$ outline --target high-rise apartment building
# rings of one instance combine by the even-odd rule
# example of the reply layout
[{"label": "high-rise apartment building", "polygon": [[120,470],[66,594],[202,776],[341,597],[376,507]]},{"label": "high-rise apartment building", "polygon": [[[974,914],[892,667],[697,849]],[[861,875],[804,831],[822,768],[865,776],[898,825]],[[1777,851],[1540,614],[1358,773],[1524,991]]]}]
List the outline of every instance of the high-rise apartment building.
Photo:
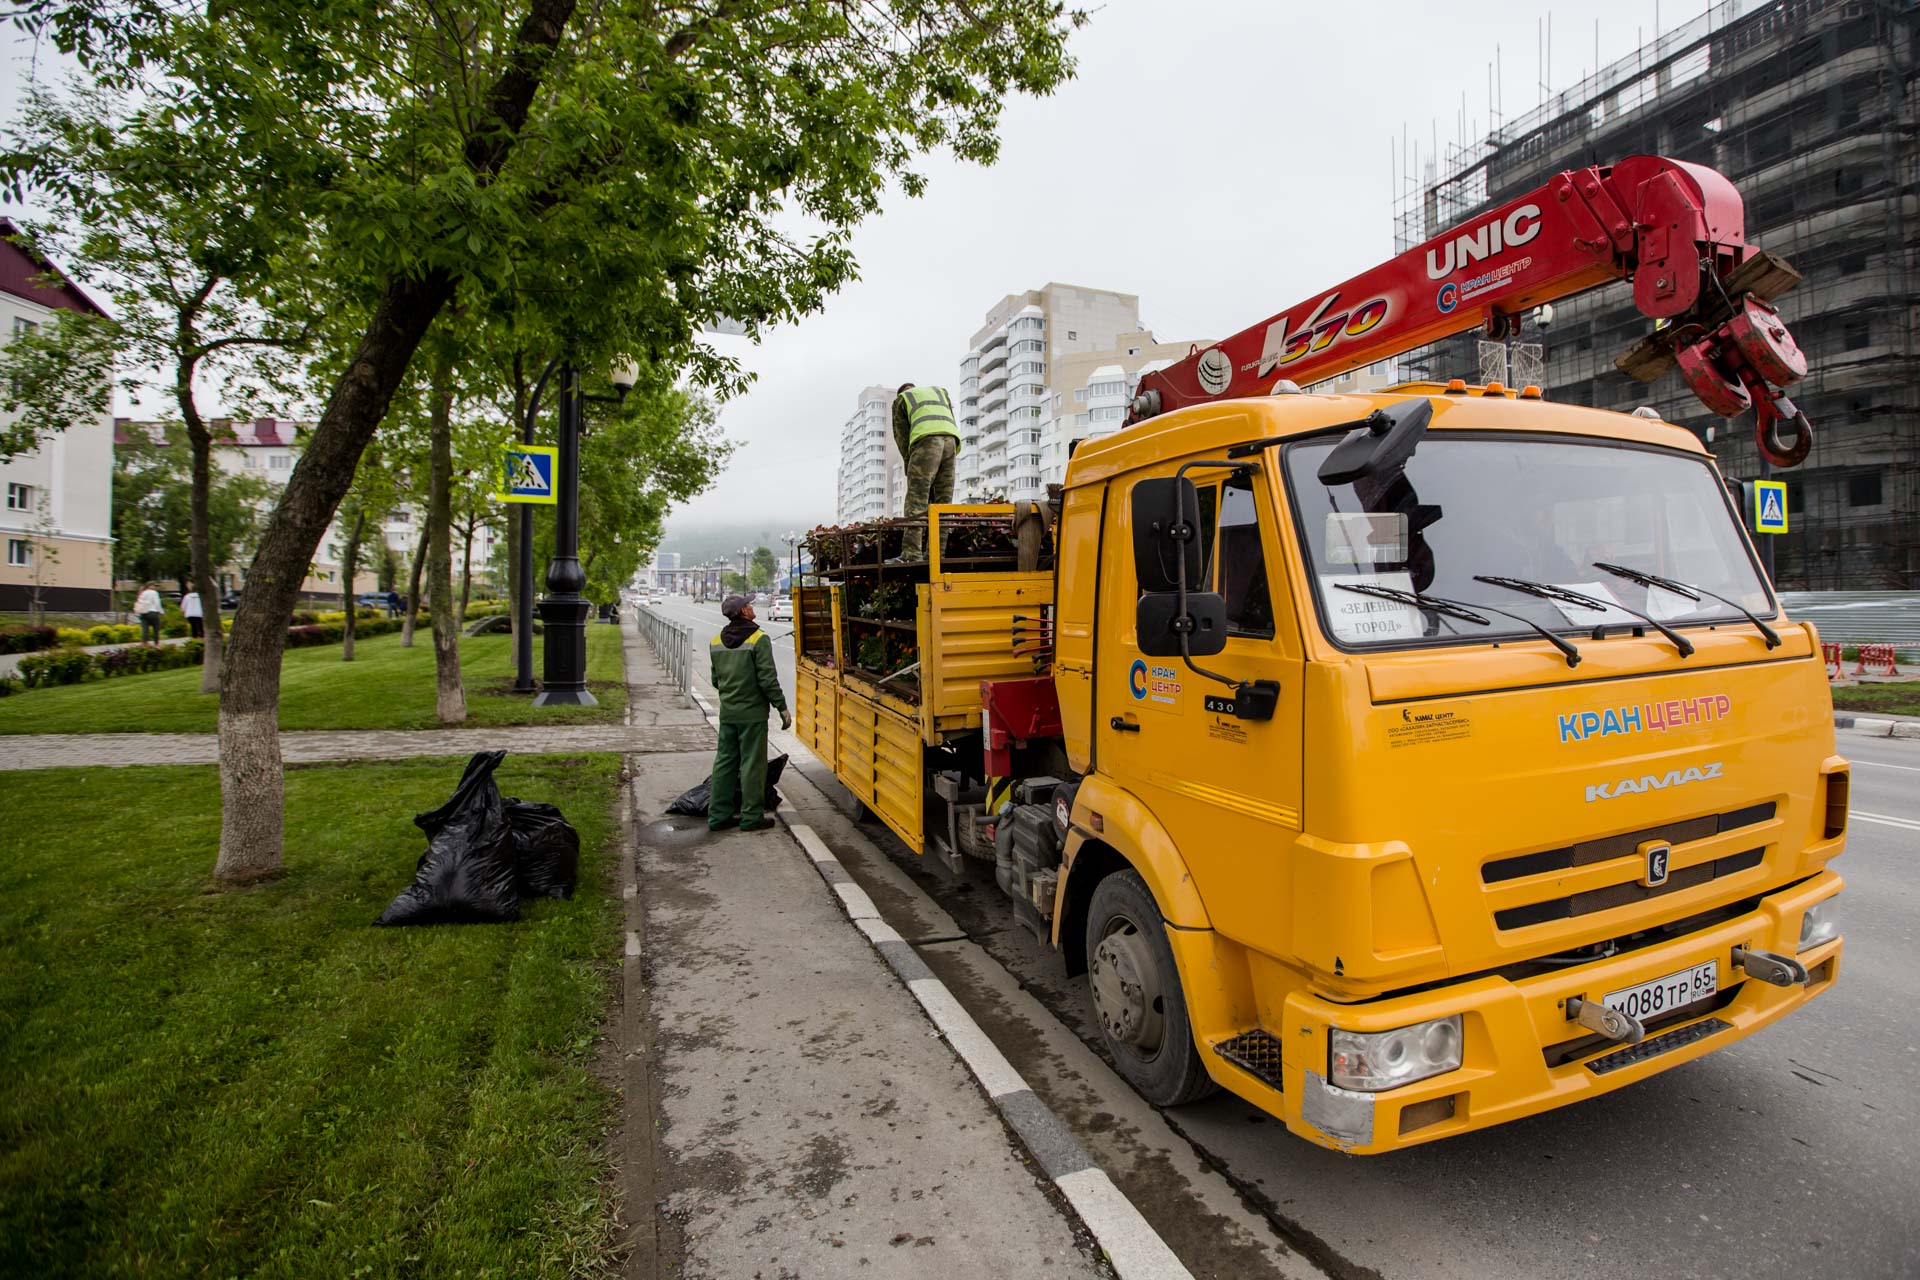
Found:
[{"label": "high-rise apartment building", "polygon": [[1044,444],[1049,422],[1055,418],[1053,364],[1075,354],[1112,349],[1120,335],[1141,331],[1138,296],[1051,282],[1039,289],[1005,296],[989,310],[960,364],[959,383],[954,392],[962,439],[956,467],[956,497],[1004,494],[1011,499],[1036,498],[1044,492]]},{"label": "high-rise apartment building", "polygon": [[860,393],[856,409],[842,428],[836,510],[837,522],[844,524],[900,515],[904,497],[904,468],[891,431],[891,404],[895,392],[889,387],[869,386]]},{"label": "high-rise apartment building", "polygon": [[[1913,284],[1920,224],[1912,206],[1919,170],[1913,88],[1920,70],[1920,8],[1877,0],[1725,0],[1694,19],[1432,168],[1396,217],[1400,248],[1412,246],[1544,182],[1558,171],[1648,152],[1710,166],[1727,176],[1744,198],[1746,239],[1794,264],[1805,280],[1776,301],[1809,361],[1810,374],[1789,393],[1816,426],[1816,444],[1803,465],[1786,473],[1792,532],[1775,537],[1776,576],[1783,588],[1909,590],[1920,586],[1920,355],[1915,348]],[[1545,388],[1550,399],[1624,410],[1646,405],[1705,436],[1729,478],[1760,475],[1750,413],[1730,423],[1707,412],[1676,373],[1649,387],[1614,369],[1614,359],[1648,329],[1625,284],[1615,284],[1557,306],[1550,328],[1526,336],[1544,342]],[[1477,379],[1477,344],[1469,335],[1402,359],[1404,372]]]},{"label": "high-rise apartment building", "polygon": [[[1039,440],[1040,486],[1062,482],[1069,450],[1074,441],[1108,435],[1122,427],[1130,402],[1143,375],[1177,362],[1201,345],[1191,341],[1157,342],[1150,331],[1136,330],[1115,335],[1111,346],[1096,350],[1070,353],[1054,361],[1049,376],[1049,398]],[[1024,491],[1010,496],[1033,497],[1040,495]]]}]

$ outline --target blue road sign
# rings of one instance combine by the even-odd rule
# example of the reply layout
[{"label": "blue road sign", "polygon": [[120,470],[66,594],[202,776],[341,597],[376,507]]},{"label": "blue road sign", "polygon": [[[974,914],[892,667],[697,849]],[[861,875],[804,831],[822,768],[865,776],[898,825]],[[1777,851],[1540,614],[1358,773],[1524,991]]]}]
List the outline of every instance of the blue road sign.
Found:
[{"label": "blue road sign", "polygon": [[493,495],[502,501],[520,503],[556,504],[555,477],[557,449],[551,446],[523,445],[508,445],[503,452],[502,472],[503,490]]},{"label": "blue road sign", "polygon": [[1786,488],[1785,482],[1771,481],[1755,481],[1754,486],[1754,528],[1757,533],[1782,534],[1789,532],[1789,519]]}]

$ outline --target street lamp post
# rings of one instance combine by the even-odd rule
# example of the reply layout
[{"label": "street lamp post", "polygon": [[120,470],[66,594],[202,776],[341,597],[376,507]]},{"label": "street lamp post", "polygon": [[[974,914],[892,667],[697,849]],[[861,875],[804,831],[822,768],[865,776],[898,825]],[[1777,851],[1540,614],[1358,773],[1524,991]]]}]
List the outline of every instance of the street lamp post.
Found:
[{"label": "street lamp post", "polygon": [[[516,673],[512,692],[532,694],[537,690],[533,675],[532,638],[532,622],[534,609],[534,513],[531,504],[521,504],[517,516],[517,537],[518,545],[515,611],[513,626]],[[536,439],[537,416],[545,389],[552,375],[562,363],[562,357],[557,356],[548,363],[535,384],[522,425],[522,443],[533,444]]]},{"label": "street lamp post", "polygon": [[[560,363],[561,394],[555,479],[556,489],[555,551],[546,573],[547,594],[542,598],[539,610],[543,625],[543,689],[533,702],[536,707],[567,705],[597,706],[597,699],[586,689],[586,624],[591,605],[580,593],[586,581],[578,556],[580,447],[586,398],[582,391],[580,369],[568,358]],[[621,399],[638,380],[638,366],[624,361],[614,367],[610,376]]]}]

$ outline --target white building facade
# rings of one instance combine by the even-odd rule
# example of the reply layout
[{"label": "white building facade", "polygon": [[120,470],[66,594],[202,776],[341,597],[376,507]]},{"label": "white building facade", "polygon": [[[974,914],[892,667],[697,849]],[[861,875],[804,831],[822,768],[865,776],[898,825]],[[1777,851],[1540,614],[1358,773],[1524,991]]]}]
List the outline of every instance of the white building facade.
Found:
[{"label": "white building facade", "polygon": [[[34,607],[53,612],[108,615],[112,610],[112,483],[114,422],[110,411],[73,421],[34,450],[0,462],[0,611],[26,611]],[[8,239],[0,239],[0,343],[54,321],[61,310],[103,314],[98,306],[47,261],[34,257]],[[0,218],[0,238],[16,233],[12,224]]]},{"label": "white building facade", "polygon": [[860,393],[855,410],[842,427],[835,521],[841,525],[899,515],[904,503],[904,467],[891,431],[891,405],[895,392],[889,387],[869,386]]}]

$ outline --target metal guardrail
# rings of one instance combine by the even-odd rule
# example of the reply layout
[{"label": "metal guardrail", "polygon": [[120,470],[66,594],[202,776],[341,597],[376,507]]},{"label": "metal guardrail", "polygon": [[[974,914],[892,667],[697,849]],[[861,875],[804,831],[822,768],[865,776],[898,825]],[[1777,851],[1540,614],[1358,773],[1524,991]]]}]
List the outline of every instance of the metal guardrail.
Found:
[{"label": "metal guardrail", "polygon": [[692,694],[693,662],[692,628],[653,612],[646,605],[637,608],[637,618],[641,632],[647,639],[679,688],[684,692]]}]

